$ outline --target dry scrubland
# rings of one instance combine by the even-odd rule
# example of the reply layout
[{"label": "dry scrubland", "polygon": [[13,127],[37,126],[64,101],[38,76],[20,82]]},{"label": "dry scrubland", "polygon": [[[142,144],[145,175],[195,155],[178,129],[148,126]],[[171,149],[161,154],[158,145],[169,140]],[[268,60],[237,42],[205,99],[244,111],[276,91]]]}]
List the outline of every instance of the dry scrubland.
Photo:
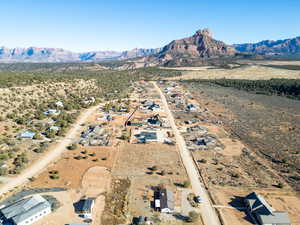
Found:
[{"label": "dry scrubland", "polygon": [[[211,194],[213,203],[220,213],[225,224],[232,225],[253,224],[244,209],[243,197],[254,191],[261,193],[270,204],[277,210],[281,210],[288,213],[293,224],[299,224],[300,220],[299,213],[299,156],[299,118],[300,106],[299,101],[277,96],[260,95],[230,88],[223,87],[213,84],[190,81],[179,83],[179,87],[168,94],[168,100],[173,105],[172,110],[177,123],[182,129],[199,125],[207,128],[205,135],[214,135],[221,144],[222,148],[213,148],[206,150],[197,150],[191,146],[191,153],[201,173],[203,181]],[[200,107],[198,112],[187,112],[181,102],[191,102]],[[190,147],[189,140],[202,135],[200,134],[189,132],[182,133]],[[169,87],[175,83],[170,82],[166,85],[161,84],[162,88]],[[172,93],[180,94],[180,98],[172,98]],[[191,121],[192,124],[186,124],[185,121]]]},{"label": "dry scrubland", "polygon": [[249,175],[254,175],[256,184],[266,186],[275,185],[275,181],[285,180],[297,190],[299,191],[299,150],[298,148],[299,144],[300,124],[299,117],[300,105],[299,101],[289,99],[277,96],[270,96],[253,94],[238,90],[214,86],[213,90],[210,85],[189,83],[188,88],[195,93],[200,102],[211,111],[218,120],[222,121],[225,127],[228,131],[235,139],[239,139],[247,146],[262,158],[266,160],[266,166],[270,165],[276,173],[265,169],[265,163],[260,161],[245,148],[241,153],[240,158],[234,157],[235,164],[245,168]]},{"label": "dry scrubland", "polygon": [[[199,102],[200,106],[207,109],[210,114],[198,115],[205,122],[200,123],[207,127],[210,132],[215,133],[226,147],[222,150],[202,151],[194,151],[193,155],[203,176],[204,180],[210,191],[216,205],[227,206],[218,208],[226,224],[252,224],[250,219],[244,211],[238,207],[243,207],[243,197],[254,190],[262,194],[275,209],[288,212],[293,224],[300,224],[299,209],[300,200],[299,195],[299,137],[300,133],[299,120],[300,105],[299,101],[277,96],[260,95],[223,87],[212,85],[189,82],[183,85],[193,93],[194,98]],[[211,125],[215,121],[220,121],[222,126]]]},{"label": "dry scrubland", "polygon": [[[31,85],[22,87],[13,87],[0,89],[0,156],[0,162],[1,166],[0,175],[14,174],[18,174],[25,166],[38,158],[58,136],[63,136],[66,132],[70,124],[73,123],[78,115],[79,110],[90,106],[90,103],[83,103],[91,97],[97,97],[96,93],[98,88],[94,80],[82,80],[78,79],[73,82],[46,82],[42,84]],[[35,132],[34,140],[30,139],[19,138],[17,135],[27,130]],[[49,109],[56,109],[61,114],[57,115],[43,115]],[[59,131],[49,131],[50,126],[59,126]],[[63,103],[63,107],[59,107],[54,104],[59,101]]]}]

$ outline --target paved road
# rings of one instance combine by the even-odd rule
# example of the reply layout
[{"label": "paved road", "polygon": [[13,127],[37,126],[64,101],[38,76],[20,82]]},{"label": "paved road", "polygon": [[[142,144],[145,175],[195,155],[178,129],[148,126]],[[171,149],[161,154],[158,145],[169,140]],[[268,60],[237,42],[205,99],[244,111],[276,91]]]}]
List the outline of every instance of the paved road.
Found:
[{"label": "paved road", "polygon": [[47,166],[48,165],[55,160],[63,153],[67,146],[71,144],[73,139],[75,138],[78,131],[80,127],[80,124],[84,123],[87,119],[99,106],[94,106],[84,111],[79,117],[75,124],[73,124],[71,128],[67,134],[66,137],[62,138],[56,146],[48,152],[40,159],[33,164],[23,172],[19,175],[16,177],[6,180],[7,182],[3,184],[0,188],[0,195],[1,195],[7,192],[12,189],[28,182],[28,179],[37,175],[43,171]]},{"label": "paved road", "polygon": [[181,157],[184,165],[186,169],[188,175],[195,195],[199,195],[203,199],[203,203],[201,205],[201,214],[205,225],[220,225],[219,219],[211,203],[207,192],[200,180],[199,177],[198,171],[195,165],[188,149],[185,142],[178,129],[175,122],[173,115],[170,110],[166,99],[160,88],[159,88],[155,82],[153,82],[156,89],[159,93],[161,97],[163,105],[172,129],[173,129],[177,144],[179,148]]}]

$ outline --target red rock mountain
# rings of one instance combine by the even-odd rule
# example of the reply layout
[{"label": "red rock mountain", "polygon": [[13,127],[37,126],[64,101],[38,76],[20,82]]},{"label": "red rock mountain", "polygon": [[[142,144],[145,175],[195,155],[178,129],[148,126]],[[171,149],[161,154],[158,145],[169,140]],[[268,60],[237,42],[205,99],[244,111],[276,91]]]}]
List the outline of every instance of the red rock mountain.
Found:
[{"label": "red rock mountain", "polygon": [[181,60],[185,58],[194,59],[217,58],[221,56],[231,56],[236,53],[235,49],[230,46],[225,44],[224,42],[213,39],[211,31],[208,29],[204,29],[202,30],[198,30],[193,36],[189,37],[179,40],[175,40],[163,47],[162,51],[158,54],[159,58],[163,61],[176,60]]}]

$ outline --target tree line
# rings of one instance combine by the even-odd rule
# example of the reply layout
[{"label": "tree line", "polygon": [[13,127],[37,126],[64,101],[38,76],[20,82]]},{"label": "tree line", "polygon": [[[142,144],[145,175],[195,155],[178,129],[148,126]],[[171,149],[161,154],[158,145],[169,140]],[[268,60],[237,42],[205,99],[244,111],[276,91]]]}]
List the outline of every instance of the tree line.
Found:
[{"label": "tree line", "polygon": [[191,80],[186,82],[198,82],[203,83],[214,84],[219,85],[225,87],[230,87],[235,88],[240,90],[251,91],[255,92],[256,94],[277,95],[283,96],[295,99],[300,100],[300,79],[281,79],[259,80],[254,80],[232,79],[216,79],[214,80]]}]

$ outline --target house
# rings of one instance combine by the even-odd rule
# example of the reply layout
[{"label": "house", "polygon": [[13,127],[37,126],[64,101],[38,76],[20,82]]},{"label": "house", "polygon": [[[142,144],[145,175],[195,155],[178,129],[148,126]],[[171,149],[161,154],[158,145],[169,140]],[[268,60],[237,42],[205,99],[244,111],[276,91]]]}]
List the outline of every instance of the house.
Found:
[{"label": "house", "polygon": [[52,126],[48,128],[50,129],[48,130],[53,131],[57,131],[61,128],[57,126]]},{"label": "house", "polygon": [[292,223],[291,222],[287,213],[276,211],[268,204],[262,196],[254,192],[245,197],[244,201],[246,205],[248,213],[250,213],[257,221],[260,225],[289,225]]},{"label": "house", "polygon": [[74,204],[75,210],[75,212],[79,214],[83,214],[84,216],[84,218],[90,218],[91,216],[95,201],[95,198],[88,198],[86,199],[82,199]]},{"label": "house", "polygon": [[4,224],[24,225],[28,225],[33,223],[39,220],[43,217],[51,213],[51,204],[45,199],[41,196],[39,195],[33,195],[33,196],[17,201],[0,209],[0,217],[4,217]]},{"label": "house", "polygon": [[196,126],[189,127],[187,128],[187,132],[197,132],[197,134],[202,135],[206,134],[208,131],[208,129],[206,127],[198,125],[194,125]]},{"label": "house", "polygon": [[183,96],[181,94],[175,93],[170,96],[173,98],[181,98]]},{"label": "house", "polygon": [[163,126],[163,123],[160,118],[158,114],[154,115],[156,116],[153,116],[148,119],[147,120],[148,125],[153,126]]},{"label": "house", "polygon": [[203,137],[199,137],[192,140],[196,145],[203,146],[212,147],[216,145],[217,144],[217,140],[213,137],[209,136],[205,136]]},{"label": "house", "polygon": [[156,210],[158,210],[163,213],[172,213],[174,210],[174,201],[173,192],[167,189],[160,189],[154,193],[154,205]]},{"label": "house", "polygon": [[58,110],[54,109],[49,109],[42,114],[47,115],[59,115],[60,113]]},{"label": "house", "polygon": [[157,133],[155,132],[143,131],[136,135],[138,138],[138,143],[154,142],[158,141]]},{"label": "house", "polygon": [[152,103],[154,104],[150,104],[143,106],[143,109],[153,111],[159,111],[160,110],[160,106],[158,104]]},{"label": "house", "polygon": [[28,130],[26,131],[25,131],[17,135],[18,137],[23,138],[27,138],[31,139],[34,138],[35,134],[36,133]]},{"label": "house", "polygon": [[196,105],[192,104],[188,104],[186,107],[187,110],[190,111],[194,111],[198,110],[198,107]]}]

